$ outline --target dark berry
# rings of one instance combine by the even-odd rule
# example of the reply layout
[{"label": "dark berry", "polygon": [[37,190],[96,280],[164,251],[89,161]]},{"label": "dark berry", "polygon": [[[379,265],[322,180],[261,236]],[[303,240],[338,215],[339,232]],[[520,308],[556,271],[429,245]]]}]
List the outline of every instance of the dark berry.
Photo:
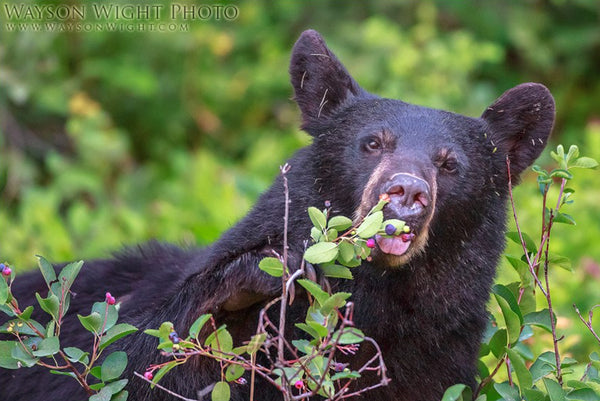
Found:
[{"label": "dark berry", "polygon": [[396,227],[392,224],[387,224],[385,227],[385,233],[390,236],[395,234],[396,230]]},{"label": "dark berry", "polygon": [[0,263],[0,272],[1,272],[5,269],[6,265],[4,263]]},{"label": "dark berry", "polygon": [[243,377],[241,377],[235,380],[236,383],[241,385],[245,385],[247,384],[247,380]]},{"label": "dark berry", "polygon": [[375,248],[376,243],[374,238],[369,238],[366,242],[367,247],[373,249],[371,248]]}]

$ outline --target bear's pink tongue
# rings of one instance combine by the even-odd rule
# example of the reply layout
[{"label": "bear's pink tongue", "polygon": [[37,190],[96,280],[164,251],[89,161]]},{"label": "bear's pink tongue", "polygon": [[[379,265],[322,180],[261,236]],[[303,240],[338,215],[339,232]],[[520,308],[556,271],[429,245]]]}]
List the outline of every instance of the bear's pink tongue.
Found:
[{"label": "bear's pink tongue", "polygon": [[381,251],[385,253],[399,256],[404,254],[408,249],[411,243],[410,240],[406,242],[402,240],[401,236],[385,237],[378,235],[376,235],[375,239]]}]

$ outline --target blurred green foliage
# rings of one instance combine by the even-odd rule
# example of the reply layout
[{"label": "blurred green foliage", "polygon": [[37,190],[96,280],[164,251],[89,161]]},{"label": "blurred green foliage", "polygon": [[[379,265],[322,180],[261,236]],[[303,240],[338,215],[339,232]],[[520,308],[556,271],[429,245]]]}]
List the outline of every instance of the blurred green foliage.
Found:
[{"label": "blurred green foliage", "polygon": [[[189,30],[172,32],[46,31],[11,32],[0,26],[0,258],[18,267],[34,266],[34,254],[42,254],[54,261],[102,256],[117,248],[154,237],[175,242],[208,244],[244,214],[292,152],[310,140],[298,130],[298,112],[292,100],[287,71],[290,49],[301,31],[310,27],[320,31],[363,88],[381,95],[476,116],[506,89],[524,81],[537,81],[546,84],[556,97],[558,114],[554,140],[566,144],[578,144],[583,154],[600,159],[600,74],[600,8],[596,0],[458,1],[367,1],[231,1],[240,10],[237,20],[186,20]],[[580,333],[568,348],[581,353],[592,343],[569,306],[576,301],[582,310],[600,301],[597,289],[600,278],[600,207],[600,179],[597,171],[586,171],[577,176],[572,214],[579,223],[578,227],[559,227],[552,240],[557,252],[573,259],[574,272],[555,272],[563,284],[554,291],[564,330]],[[515,194],[524,226],[539,216],[535,180],[527,176]],[[9,0],[6,4],[61,4],[57,1]],[[109,4],[131,4],[125,0],[110,0]],[[500,281],[510,274],[501,268]],[[74,0],[68,4],[82,5],[84,0]],[[152,2],[167,7],[171,2]],[[166,11],[161,20],[170,22]]]}]

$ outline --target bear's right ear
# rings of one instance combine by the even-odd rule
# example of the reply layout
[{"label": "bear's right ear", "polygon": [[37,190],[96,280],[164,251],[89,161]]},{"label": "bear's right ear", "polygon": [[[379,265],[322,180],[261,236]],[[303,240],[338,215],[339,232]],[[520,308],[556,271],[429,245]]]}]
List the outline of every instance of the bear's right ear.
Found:
[{"label": "bear's right ear", "polygon": [[294,98],[301,110],[302,116],[302,127],[306,129],[316,120],[332,115],[341,106],[349,103],[356,97],[364,92],[333,53],[329,50],[320,34],[312,29],[303,32],[293,47],[290,65],[290,75],[295,94]]}]

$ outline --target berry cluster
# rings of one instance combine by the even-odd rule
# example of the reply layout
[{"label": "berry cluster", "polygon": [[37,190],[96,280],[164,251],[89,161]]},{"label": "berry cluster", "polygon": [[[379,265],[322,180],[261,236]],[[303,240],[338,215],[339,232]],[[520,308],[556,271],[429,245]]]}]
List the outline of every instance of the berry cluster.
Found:
[{"label": "berry cluster", "polygon": [[0,263],[0,271],[3,276],[7,277],[11,275],[12,271],[8,264],[2,263]]},{"label": "berry cluster", "polygon": [[114,305],[116,303],[116,299],[112,296],[110,292],[107,292],[105,296],[105,300],[108,305]]}]

